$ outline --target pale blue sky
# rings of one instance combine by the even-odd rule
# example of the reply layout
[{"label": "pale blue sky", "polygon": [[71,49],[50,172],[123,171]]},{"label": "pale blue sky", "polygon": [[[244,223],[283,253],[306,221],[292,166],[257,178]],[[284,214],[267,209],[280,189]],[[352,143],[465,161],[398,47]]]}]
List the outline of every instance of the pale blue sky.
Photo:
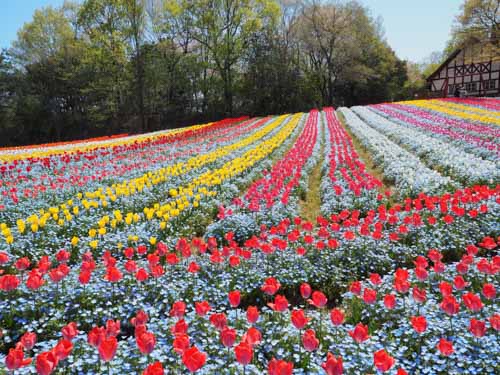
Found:
[{"label": "pale blue sky", "polygon": [[[409,59],[413,61],[420,61],[434,51],[441,51],[448,39],[453,19],[458,12],[462,0],[359,0],[371,9],[373,16],[382,16],[387,40],[400,58]],[[64,0],[0,0],[0,48],[9,47],[11,43],[16,37],[16,32],[25,22],[29,22],[35,9],[48,5],[60,6]]]}]

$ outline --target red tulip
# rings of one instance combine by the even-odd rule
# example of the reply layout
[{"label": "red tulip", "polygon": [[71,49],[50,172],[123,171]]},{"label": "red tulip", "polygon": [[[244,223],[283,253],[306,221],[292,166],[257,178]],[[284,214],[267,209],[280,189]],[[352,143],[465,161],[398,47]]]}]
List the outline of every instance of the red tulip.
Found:
[{"label": "red tulip", "polygon": [[328,352],[326,361],[321,365],[327,375],[342,375],[343,373],[343,363],[342,358],[341,356],[335,357],[332,353]]},{"label": "red tulip", "polygon": [[309,329],[304,332],[304,333],[302,337],[302,341],[303,345],[307,352],[308,351],[313,351],[317,349],[319,345],[319,341],[316,337],[315,335],[315,331],[313,329]]},{"label": "red tulip", "polygon": [[454,315],[458,313],[460,307],[459,304],[455,298],[451,295],[446,295],[443,299],[440,305],[441,309],[447,314],[450,316]]},{"label": "red tulip", "polygon": [[274,311],[283,312],[287,310],[288,308],[288,301],[285,297],[281,295],[277,295],[274,300],[274,303],[268,303],[268,306],[272,308]]},{"label": "red tulip", "polygon": [[312,292],[312,290],[311,286],[307,283],[302,283],[300,286],[300,291],[302,298],[306,299],[309,298]]},{"label": "red tulip", "polygon": [[189,265],[187,269],[188,272],[193,273],[197,273],[201,268],[196,262],[192,261]]},{"label": "red tulip", "polygon": [[30,332],[26,332],[20,339],[20,341],[24,348],[29,351],[30,350],[33,348],[36,342],[37,337],[35,333]]},{"label": "red tulip", "polygon": [[216,329],[221,330],[227,325],[227,319],[225,314],[223,313],[215,313],[211,315],[209,319],[212,324],[213,325],[214,325]]},{"label": "red tulip", "polygon": [[360,295],[361,293],[361,282],[357,281],[355,281],[351,283],[349,289],[350,292],[356,295]]},{"label": "red tulip", "polygon": [[422,333],[426,330],[427,326],[427,322],[425,317],[423,316],[414,316],[410,318],[411,322],[411,323],[414,329],[417,333]]},{"label": "red tulip", "polygon": [[499,331],[500,329],[500,314],[496,313],[497,314],[492,315],[489,319],[491,326],[491,327],[497,331]]},{"label": "red tulip", "polygon": [[293,324],[296,328],[300,330],[303,329],[310,319],[306,317],[303,310],[301,309],[297,309],[292,311],[291,316],[291,320]]},{"label": "red tulip", "polygon": [[482,337],[486,334],[486,329],[485,322],[473,318],[470,320],[469,331],[476,337]]},{"label": "red tulip", "polygon": [[113,266],[111,266],[106,269],[106,273],[105,278],[107,281],[115,283],[121,280],[123,276],[121,272],[115,267]]},{"label": "red tulip", "polygon": [[54,351],[44,352],[39,354],[36,358],[36,365],[35,363],[36,370],[39,375],[50,375],[54,371],[57,366],[59,361],[57,356]]},{"label": "red tulip", "polygon": [[187,334],[183,334],[181,335],[177,335],[173,341],[173,345],[174,351],[180,355],[181,355],[188,349],[190,345],[190,341],[189,336],[185,335]]},{"label": "red tulip", "polygon": [[365,341],[369,338],[368,331],[368,327],[362,323],[358,323],[355,327],[354,330],[352,330],[348,332],[351,337],[358,343],[361,343]]},{"label": "red tulip", "polygon": [[20,281],[16,275],[11,275],[7,274],[7,275],[0,276],[0,289],[6,292],[9,292],[16,289],[19,285]]},{"label": "red tulip", "polygon": [[196,346],[193,346],[185,351],[182,356],[182,360],[184,364],[190,372],[195,372],[199,370],[205,363],[206,359],[206,354],[198,350]]},{"label": "red tulip", "polygon": [[452,294],[452,286],[448,283],[444,281],[440,283],[439,286],[440,291],[443,296],[444,297],[448,296]]},{"label": "red tulip", "polygon": [[444,355],[447,356],[451,355],[454,351],[453,347],[452,342],[445,340],[447,339],[441,338],[438,344],[437,345],[438,350]]},{"label": "red tulip", "polygon": [[426,300],[426,290],[422,288],[423,289],[421,289],[416,286],[412,289],[412,295],[414,300],[418,303],[424,303]]},{"label": "red tulip", "polygon": [[367,304],[373,304],[376,302],[377,296],[377,292],[374,290],[369,288],[365,288],[363,294],[363,301]]},{"label": "red tulip", "polygon": [[0,252],[0,265],[2,265],[6,264],[9,260],[9,256],[8,254],[4,252]]},{"label": "red tulip", "polygon": [[143,268],[141,268],[136,272],[135,277],[137,281],[142,282],[146,281],[149,277],[149,275],[147,271]]},{"label": "red tulip", "polygon": [[249,306],[246,313],[247,319],[250,324],[254,324],[258,321],[259,317],[259,311],[257,307],[253,306]]},{"label": "red tulip", "polygon": [[331,310],[330,315],[331,322],[336,326],[339,326],[344,323],[345,317],[342,311],[336,308],[335,308]]},{"label": "red tulip", "polygon": [[269,295],[274,295],[278,290],[281,286],[281,285],[274,277],[270,277],[266,279],[264,284],[261,288],[261,290],[265,293]]},{"label": "red tulip", "polygon": [[116,337],[120,332],[120,321],[118,320],[114,321],[116,320],[109,319],[106,323],[106,333],[108,336],[112,336]]},{"label": "red tulip", "polygon": [[180,335],[187,334],[188,329],[188,325],[186,321],[184,319],[180,319],[172,326],[170,330],[174,336]]},{"label": "red tulip", "polygon": [[479,296],[473,293],[469,292],[463,295],[463,301],[467,308],[472,311],[475,312],[480,311],[484,306]]},{"label": "red tulip", "polygon": [[136,314],[136,316],[130,319],[131,324],[135,327],[146,324],[149,318],[149,317],[146,312],[142,311],[144,310],[139,310]]},{"label": "red tulip", "polygon": [[240,291],[236,290],[234,291],[229,292],[228,297],[230,305],[234,308],[238,307],[238,304],[239,306],[241,300],[241,296]]},{"label": "red tulip", "polygon": [[382,280],[379,274],[377,273],[371,273],[369,278],[371,283],[376,286],[381,284],[382,282]]},{"label": "red tulip", "polygon": [[261,342],[262,338],[262,336],[260,332],[257,328],[253,327],[250,327],[247,331],[242,337],[241,341],[247,343],[252,346],[252,347],[257,345]]},{"label": "red tulip", "polygon": [[106,337],[106,329],[103,327],[93,327],[89,332],[87,336],[87,340],[89,344],[96,347],[99,346],[100,342]]},{"label": "red tulip", "polygon": [[143,372],[142,375],[164,375],[164,370],[162,365],[161,362],[158,361],[154,363],[149,365]]},{"label": "red tulip", "polygon": [[85,270],[84,270],[79,273],[78,281],[79,279],[80,284],[84,285],[89,283],[91,276],[91,271]]},{"label": "red tulip", "polygon": [[103,339],[100,343],[98,347],[98,350],[101,360],[108,362],[112,360],[116,353],[117,347],[118,347],[118,343],[116,337],[112,336]]},{"label": "red tulip", "polygon": [[11,348],[10,347],[9,352],[5,358],[5,362],[7,369],[11,370],[15,370],[28,365],[30,364],[32,360],[30,359],[24,359],[24,353],[22,349],[15,348]]},{"label": "red tulip", "polygon": [[232,329],[228,327],[225,327],[220,333],[221,340],[222,344],[226,347],[231,347],[233,346],[236,339],[236,334],[237,336],[236,330]]},{"label": "red tulip", "polygon": [[312,299],[308,300],[308,302],[318,308],[321,308],[325,306],[327,302],[328,301],[326,297],[322,292],[318,291],[314,291],[312,294]]},{"label": "red tulip", "polygon": [[71,341],[78,333],[77,324],[74,322],[72,322],[67,325],[63,327],[61,331],[64,338],[67,340]]},{"label": "red tulip", "polygon": [[392,368],[395,362],[394,358],[389,355],[384,349],[383,349],[374,353],[374,363],[376,367],[379,371],[385,372]]},{"label": "red tulip", "polygon": [[58,360],[62,361],[63,360],[67,358],[70,354],[73,348],[73,345],[71,341],[65,339],[61,339],[56,345],[54,349],[55,354],[56,353]]},{"label": "red tulip", "polygon": [[491,300],[495,298],[496,296],[496,290],[494,285],[490,283],[486,283],[483,285],[482,292],[485,297],[486,298]]},{"label": "red tulip", "polygon": [[174,316],[178,318],[179,318],[183,317],[186,311],[186,304],[182,301],[176,301],[172,306],[171,310],[170,311],[170,316]]},{"label": "red tulip", "polygon": [[61,249],[56,255],[56,260],[61,263],[67,262],[70,258],[70,253],[67,251],[63,249]]},{"label": "red tulip", "polygon": [[435,262],[439,262],[442,258],[443,256],[439,251],[435,249],[431,249],[430,251],[429,249],[428,255],[429,259],[431,259],[435,264]]},{"label": "red tulip", "polygon": [[395,295],[391,294],[388,294],[384,296],[384,304],[387,309],[392,309],[395,307],[396,303],[396,299]]},{"label": "red tulip", "polygon": [[16,270],[23,271],[30,267],[30,262],[28,258],[26,257],[21,257],[23,258],[19,258],[15,263]]},{"label": "red tulip", "polygon": [[497,245],[495,241],[492,237],[484,237],[482,241],[482,242],[479,243],[480,246],[484,248],[489,250],[493,250]]},{"label": "red tulip", "polygon": [[408,291],[410,287],[410,283],[405,279],[400,278],[396,278],[394,282],[394,287],[396,291],[403,294],[408,292]]},{"label": "red tulip", "polygon": [[235,354],[236,358],[237,361],[244,366],[249,364],[252,361],[253,357],[253,351],[252,346],[245,342],[240,342],[234,349]]},{"label": "red tulip", "polygon": [[274,358],[269,362],[268,367],[268,375],[292,375],[293,371],[293,367],[294,367],[292,362],[287,362],[283,360],[277,360]]},{"label": "red tulip", "polygon": [[423,281],[427,279],[428,275],[428,271],[424,268],[420,267],[416,267],[415,272],[415,274],[418,280]]},{"label": "red tulip", "polygon": [[211,307],[207,301],[203,301],[201,302],[195,302],[195,310],[197,315],[200,316],[205,316],[211,309]]},{"label": "red tulip", "polygon": [[29,289],[35,290],[41,287],[45,282],[42,275],[38,270],[39,269],[33,269],[29,274],[27,280],[26,279],[26,284]]},{"label": "red tulip", "polygon": [[147,355],[151,353],[154,349],[156,343],[156,339],[154,334],[150,332],[147,331],[142,333],[136,337],[136,342],[139,349],[141,353]]}]

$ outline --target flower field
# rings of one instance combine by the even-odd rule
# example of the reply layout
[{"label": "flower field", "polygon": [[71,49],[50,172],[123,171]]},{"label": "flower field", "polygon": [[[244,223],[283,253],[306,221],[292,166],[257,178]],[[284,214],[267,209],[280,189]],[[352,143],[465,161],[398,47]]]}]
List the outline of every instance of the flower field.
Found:
[{"label": "flower field", "polygon": [[[292,374],[500,374],[500,99],[435,99],[321,110],[260,118],[233,118],[186,128],[131,136],[127,134],[72,142],[0,149],[0,373],[33,374]],[[317,202],[313,221],[303,217],[307,201]]]}]

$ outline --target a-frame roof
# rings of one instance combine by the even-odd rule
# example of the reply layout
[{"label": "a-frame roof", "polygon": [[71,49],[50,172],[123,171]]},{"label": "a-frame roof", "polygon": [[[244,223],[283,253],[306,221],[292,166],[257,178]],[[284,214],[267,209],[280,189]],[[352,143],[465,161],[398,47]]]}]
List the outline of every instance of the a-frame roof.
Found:
[{"label": "a-frame roof", "polygon": [[435,75],[440,72],[443,68],[444,67],[458,55],[462,50],[461,48],[456,50],[443,62],[443,63],[439,65],[439,67],[434,70],[433,73],[428,76],[427,79],[428,80],[432,79],[434,75]]}]

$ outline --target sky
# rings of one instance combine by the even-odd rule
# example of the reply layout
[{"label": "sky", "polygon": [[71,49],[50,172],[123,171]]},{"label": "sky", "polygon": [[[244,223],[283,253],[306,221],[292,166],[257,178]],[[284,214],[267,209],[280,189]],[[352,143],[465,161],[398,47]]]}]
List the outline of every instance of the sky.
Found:
[{"label": "sky", "polygon": [[[458,14],[461,0],[359,0],[369,7],[374,17],[382,16],[386,37],[389,44],[400,58],[420,62],[435,51],[442,51],[449,37],[452,23],[455,15]],[[8,48],[16,38],[17,30],[22,27],[25,22],[29,22],[35,9],[48,5],[61,6],[64,0],[0,0],[0,48]]]},{"label": "sky", "polygon": [[455,17],[460,11],[460,5],[464,2],[461,0],[361,0],[361,2],[370,8],[374,17],[382,16],[387,41],[399,58],[405,59],[416,62],[420,62],[435,51],[442,51],[450,37],[451,28]]}]

